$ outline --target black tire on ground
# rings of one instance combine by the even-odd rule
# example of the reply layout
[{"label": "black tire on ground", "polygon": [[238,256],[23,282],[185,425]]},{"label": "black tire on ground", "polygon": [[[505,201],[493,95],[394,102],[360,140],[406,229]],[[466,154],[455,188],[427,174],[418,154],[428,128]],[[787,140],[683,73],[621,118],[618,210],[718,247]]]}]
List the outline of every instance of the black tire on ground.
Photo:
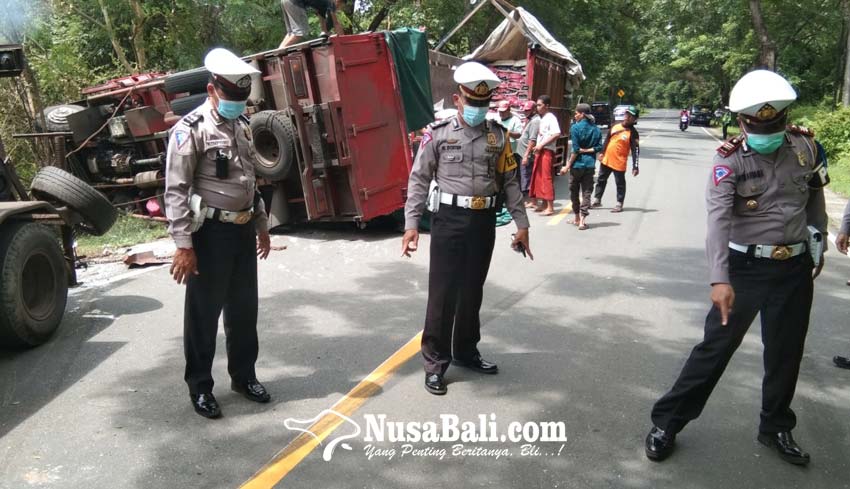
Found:
[{"label": "black tire on ground", "polygon": [[64,256],[56,234],[44,225],[29,222],[13,222],[0,225],[0,347],[32,347],[44,343],[57,329],[63,316],[67,300],[68,283]]},{"label": "black tire on ground", "polygon": [[172,94],[181,93],[192,93],[205,92],[209,80],[210,74],[208,70],[204,67],[194,69],[176,73],[167,76],[164,82],[164,90],[168,93]]},{"label": "black tire on ground", "polygon": [[276,111],[263,111],[251,116],[250,123],[252,136],[257,157],[256,161],[255,170],[258,175],[273,181],[286,179],[295,160],[294,143],[296,139],[296,130],[293,123],[285,113]]},{"label": "black tire on ground", "polygon": [[68,115],[85,110],[85,107],[74,105],[58,105],[45,108],[43,114],[46,126],[44,129],[48,132],[67,132],[71,130],[67,120]]},{"label": "black tire on ground", "polygon": [[32,182],[31,189],[34,196],[41,199],[67,206],[77,212],[83,218],[85,230],[97,236],[105,234],[112,226],[117,218],[117,211],[105,196],[82,180],[56,167],[45,167],[38,172]]},{"label": "black tire on ground", "polygon": [[193,110],[202,105],[207,98],[207,93],[192,95],[172,100],[170,103],[172,111],[175,115],[184,116],[188,114]]}]

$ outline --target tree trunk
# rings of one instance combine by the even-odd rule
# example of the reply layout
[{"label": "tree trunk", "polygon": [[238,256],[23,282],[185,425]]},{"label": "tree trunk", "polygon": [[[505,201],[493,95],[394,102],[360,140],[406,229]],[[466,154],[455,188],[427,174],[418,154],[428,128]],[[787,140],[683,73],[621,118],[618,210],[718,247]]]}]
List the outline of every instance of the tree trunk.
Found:
[{"label": "tree trunk", "polygon": [[339,10],[344,13],[349,21],[348,26],[344,28],[345,34],[353,34],[355,30],[355,16],[354,12],[355,8],[355,0],[349,0],[338,4]]},{"label": "tree trunk", "polygon": [[753,23],[759,42],[760,51],[759,58],[759,66],[775,71],[776,65],[777,49],[775,43],[771,40],[765,23],[762,15],[761,6],[761,0],[749,0],[749,4]]},{"label": "tree trunk", "polygon": [[850,0],[842,0],[842,11],[844,15],[844,32],[846,37],[844,45],[845,45],[843,60],[844,62],[844,68],[842,86],[841,102],[843,107],[850,107]]},{"label": "tree trunk", "polygon": [[390,8],[398,1],[396,0],[388,0],[384,6],[379,11],[370,23],[366,31],[374,32],[386,18],[389,13]]},{"label": "tree trunk", "polygon": [[113,26],[111,18],[107,10],[104,0],[98,0],[98,4],[101,10],[104,21],[104,25],[119,61],[128,73],[128,74],[134,72],[133,67],[127,59],[125,52],[118,39]]},{"label": "tree trunk", "polygon": [[[42,131],[46,131],[46,122],[44,116],[44,107],[39,86],[34,74],[28,64],[25,64],[24,69],[22,73],[21,82],[18,86],[19,96],[29,123],[29,127],[33,129],[40,127]],[[47,141],[32,138],[28,140],[32,152],[37,158],[36,164],[39,168],[51,163],[57,163],[56,156],[51,144],[39,144],[40,141]]]},{"label": "tree trunk", "polygon": [[137,68],[140,72],[146,70],[147,63],[146,44],[144,33],[145,24],[147,19],[141,4],[141,0],[128,0],[133,13],[132,30],[133,30],[132,39],[133,46],[136,56]]}]

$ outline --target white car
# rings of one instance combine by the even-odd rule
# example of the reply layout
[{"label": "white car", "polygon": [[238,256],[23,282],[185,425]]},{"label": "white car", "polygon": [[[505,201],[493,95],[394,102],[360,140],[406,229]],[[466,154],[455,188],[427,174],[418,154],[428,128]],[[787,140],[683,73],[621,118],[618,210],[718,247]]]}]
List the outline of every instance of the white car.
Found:
[{"label": "white car", "polygon": [[621,121],[625,119],[625,115],[627,108],[628,110],[629,105],[617,105],[613,110],[613,117],[615,121]]}]

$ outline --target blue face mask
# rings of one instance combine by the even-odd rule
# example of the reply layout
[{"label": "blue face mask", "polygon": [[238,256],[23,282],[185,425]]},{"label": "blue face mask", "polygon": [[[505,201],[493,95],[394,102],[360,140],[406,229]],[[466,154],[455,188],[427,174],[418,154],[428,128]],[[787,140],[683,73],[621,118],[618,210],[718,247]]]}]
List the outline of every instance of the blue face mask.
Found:
[{"label": "blue face mask", "polygon": [[479,125],[485,121],[489,108],[485,106],[486,107],[477,107],[466,105],[464,105],[463,110],[463,120],[469,125],[474,127]]},{"label": "blue face mask", "polygon": [[783,131],[778,133],[768,134],[747,134],[747,145],[759,154],[769,154],[775,152],[782,144],[784,140],[785,132]]},{"label": "blue face mask", "polygon": [[237,119],[245,110],[248,101],[232,101],[221,99],[219,99],[217,110],[218,112],[223,118],[231,120]]}]

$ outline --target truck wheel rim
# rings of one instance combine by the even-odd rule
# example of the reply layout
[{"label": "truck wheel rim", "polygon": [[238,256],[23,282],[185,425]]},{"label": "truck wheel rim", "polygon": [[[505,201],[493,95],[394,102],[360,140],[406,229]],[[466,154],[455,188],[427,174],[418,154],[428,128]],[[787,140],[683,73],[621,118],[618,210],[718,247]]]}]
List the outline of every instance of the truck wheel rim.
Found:
[{"label": "truck wheel rim", "polygon": [[280,155],[280,146],[276,137],[271,131],[257,131],[253,136],[255,148],[258,157],[257,159],[260,164],[265,167],[271,167],[275,165]]},{"label": "truck wheel rim", "polygon": [[52,266],[48,256],[42,253],[32,254],[25,262],[22,272],[22,295],[24,307],[29,316],[36,320],[43,320],[51,315],[55,306],[54,301],[57,285]]}]

